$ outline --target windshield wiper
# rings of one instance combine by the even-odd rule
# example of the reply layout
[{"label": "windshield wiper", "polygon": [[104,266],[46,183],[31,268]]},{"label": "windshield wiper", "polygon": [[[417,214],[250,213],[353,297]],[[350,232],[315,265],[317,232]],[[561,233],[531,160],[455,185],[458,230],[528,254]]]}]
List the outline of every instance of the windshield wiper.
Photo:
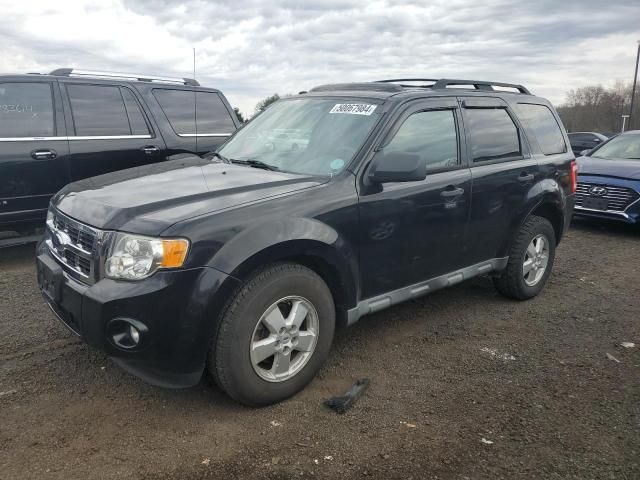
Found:
[{"label": "windshield wiper", "polygon": [[280,169],[273,165],[268,164],[258,160],[242,160],[230,159],[231,163],[250,166],[250,167],[263,169],[273,171],[279,171]]},{"label": "windshield wiper", "polygon": [[210,153],[206,155],[211,155],[212,157],[216,157],[223,161],[223,162],[228,164],[232,163],[229,159],[217,152],[210,152]]}]

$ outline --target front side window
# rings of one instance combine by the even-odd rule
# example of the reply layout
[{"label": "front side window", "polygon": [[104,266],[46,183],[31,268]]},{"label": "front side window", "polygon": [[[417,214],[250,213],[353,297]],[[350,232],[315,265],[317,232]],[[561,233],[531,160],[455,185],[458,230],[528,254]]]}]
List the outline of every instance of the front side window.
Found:
[{"label": "front side window", "polygon": [[[179,135],[189,135],[226,134],[231,133],[235,130],[235,126],[224,104],[216,92],[196,92],[185,90],[156,89],[152,92],[166,116],[173,130]],[[196,110],[197,112],[197,133],[196,130]]]},{"label": "front side window", "polygon": [[114,136],[131,135],[131,130],[123,98],[119,87],[115,86],[70,84],[66,86],[70,100],[76,136]]},{"label": "front side window", "polygon": [[521,120],[524,120],[527,125],[532,129],[537,139],[543,153],[546,155],[565,153],[567,149],[562,132],[558,123],[549,108],[544,105],[534,104],[525,104],[521,103],[516,105],[516,111]]},{"label": "front side window", "polygon": [[469,132],[473,162],[498,161],[522,156],[519,136],[517,128],[505,108],[473,108],[465,110],[465,125]]},{"label": "front side window", "polygon": [[370,101],[342,99],[305,98],[278,101],[251,121],[220,149],[220,154],[231,160],[248,161],[258,161],[285,171],[313,175],[329,175],[337,173],[344,169],[362,146],[379,118],[379,105]]},{"label": "front side window", "polygon": [[47,83],[0,83],[0,137],[7,138],[36,137],[46,137],[55,135],[53,104],[51,86]]},{"label": "front side window", "polygon": [[622,134],[612,139],[595,150],[593,152],[590,156],[605,159],[615,159],[640,160],[640,134],[634,133]]},{"label": "front side window", "polygon": [[456,128],[453,110],[439,110],[414,113],[406,119],[389,144],[384,148],[385,154],[396,153],[415,155],[419,155],[422,161],[426,163],[428,171],[452,168],[458,165],[458,152]]}]

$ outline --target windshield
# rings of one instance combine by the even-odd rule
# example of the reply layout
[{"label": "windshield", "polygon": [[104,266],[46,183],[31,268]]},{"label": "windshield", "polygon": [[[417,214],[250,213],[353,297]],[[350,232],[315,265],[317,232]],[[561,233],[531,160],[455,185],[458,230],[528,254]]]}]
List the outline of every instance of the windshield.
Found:
[{"label": "windshield", "polygon": [[366,101],[332,100],[320,98],[302,98],[277,102],[249,123],[224,145],[219,153],[231,161],[248,162],[259,162],[283,171],[313,175],[330,175],[343,171],[365,140],[379,118],[379,106]]},{"label": "windshield", "polygon": [[591,156],[596,158],[611,159],[632,159],[636,160],[640,159],[640,134],[628,134],[626,135],[621,135],[612,139],[593,152]]}]

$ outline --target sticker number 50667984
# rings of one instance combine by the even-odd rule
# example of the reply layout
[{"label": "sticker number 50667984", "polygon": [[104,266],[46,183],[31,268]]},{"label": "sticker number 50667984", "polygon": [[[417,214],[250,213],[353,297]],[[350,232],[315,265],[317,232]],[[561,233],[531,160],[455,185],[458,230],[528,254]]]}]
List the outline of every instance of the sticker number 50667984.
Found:
[{"label": "sticker number 50667984", "polygon": [[367,116],[372,114],[376,108],[377,105],[365,104],[336,104],[329,113],[355,114],[356,115],[365,115]]}]

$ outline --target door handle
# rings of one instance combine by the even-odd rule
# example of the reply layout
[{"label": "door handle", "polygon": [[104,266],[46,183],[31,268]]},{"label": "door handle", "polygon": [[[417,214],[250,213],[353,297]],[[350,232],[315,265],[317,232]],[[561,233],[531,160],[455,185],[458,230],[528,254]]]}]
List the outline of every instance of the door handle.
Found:
[{"label": "door handle", "polygon": [[518,181],[522,183],[526,183],[534,180],[534,175],[530,173],[524,172],[522,172],[518,178]]},{"label": "door handle", "polygon": [[447,198],[456,197],[461,195],[464,193],[464,189],[460,188],[456,188],[452,186],[450,186],[446,188],[448,189],[443,190],[440,194],[441,197]]},{"label": "door handle", "polygon": [[146,146],[141,148],[141,150],[147,155],[153,155],[157,154],[160,151],[158,147],[154,146]]},{"label": "door handle", "polygon": [[40,150],[35,150],[31,152],[31,157],[37,160],[40,160],[53,159],[57,157],[57,154],[55,150],[39,149]]}]

